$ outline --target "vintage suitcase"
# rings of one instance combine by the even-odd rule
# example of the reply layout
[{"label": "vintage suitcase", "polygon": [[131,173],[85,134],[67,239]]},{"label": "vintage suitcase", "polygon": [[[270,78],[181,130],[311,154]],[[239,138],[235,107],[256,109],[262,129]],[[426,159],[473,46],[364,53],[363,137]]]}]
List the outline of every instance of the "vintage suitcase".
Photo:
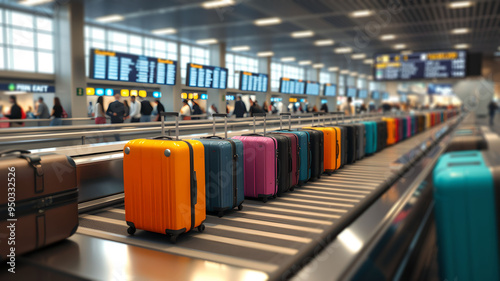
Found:
[{"label": "vintage suitcase", "polygon": [[[255,134],[255,121],[257,116],[264,116],[264,135],[265,133],[265,115],[261,114],[254,114],[254,134],[233,137],[232,139],[242,140],[244,152],[244,191],[245,197],[256,198],[260,198],[263,202],[267,202],[270,197],[276,197],[278,193],[279,176],[278,168],[278,141],[273,137]],[[287,178],[282,175],[280,175],[281,178]]]},{"label": "vintage suitcase", "polygon": [[176,139],[165,136],[162,122],[162,136],[155,139],[138,139],[129,141],[124,148],[123,168],[124,174],[125,214],[129,234],[133,235],[137,229],[166,234],[172,243],[176,242],[178,236],[195,228],[202,233],[205,227],[203,223],[206,218],[205,171],[205,152],[203,144],[199,141],[193,140],[178,140],[178,113],[165,113],[161,113],[162,120],[167,116],[176,116]]},{"label": "vintage suitcase", "polygon": [[[216,212],[219,217],[223,217],[224,211],[238,207],[239,211],[243,208],[244,194],[244,172],[243,143],[239,140],[227,138],[227,114],[213,114],[213,136],[196,139],[203,144],[205,150],[206,200],[206,208],[208,212]],[[216,117],[224,117],[225,138],[216,136]]]},{"label": "vintage suitcase", "polygon": [[[75,162],[68,156],[56,154],[32,154],[28,151],[18,150],[0,152],[0,179],[4,187],[0,199],[0,224],[1,232],[5,234],[0,244],[0,260],[6,260],[46,246],[62,240],[70,236],[76,232],[78,225],[78,204],[77,175]],[[14,232],[16,240],[8,240],[14,242],[8,243],[7,239]]]},{"label": "vintage suitcase", "polygon": [[435,211],[438,245],[438,256],[441,280],[500,280],[499,240],[500,188],[500,166],[491,163],[500,159],[498,155],[493,156],[476,151],[462,151],[448,153],[441,156],[433,172]]}]

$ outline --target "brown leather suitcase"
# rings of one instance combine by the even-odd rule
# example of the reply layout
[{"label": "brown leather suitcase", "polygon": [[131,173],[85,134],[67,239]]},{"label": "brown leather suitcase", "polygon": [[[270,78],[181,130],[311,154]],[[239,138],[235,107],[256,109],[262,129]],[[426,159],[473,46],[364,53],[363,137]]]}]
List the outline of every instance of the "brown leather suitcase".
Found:
[{"label": "brown leather suitcase", "polygon": [[31,154],[27,151],[6,151],[0,153],[0,233],[7,234],[0,236],[0,260],[10,260],[18,256],[64,239],[75,233],[78,226],[78,195],[76,169],[75,162],[68,156],[56,154]]}]

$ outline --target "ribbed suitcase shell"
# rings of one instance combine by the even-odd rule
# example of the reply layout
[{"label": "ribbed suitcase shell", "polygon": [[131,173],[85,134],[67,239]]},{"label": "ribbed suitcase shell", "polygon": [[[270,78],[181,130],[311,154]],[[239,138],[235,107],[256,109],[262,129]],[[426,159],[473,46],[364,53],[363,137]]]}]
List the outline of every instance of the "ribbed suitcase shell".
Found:
[{"label": "ribbed suitcase shell", "polygon": [[196,139],[204,145],[205,151],[206,192],[206,209],[210,212],[218,212],[219,217],[223,215],[223,211],[240,206],[244,200],[244,168],[243,145],[241,141],[234,139],[226,139],[215,137]]},{"label": "ribbed suitcase shell", "polygon": [[500,280],[499,264],[498,231],[497,227],[499,210],[498,201],[500,182],[500,169],[487,166],[481,153],[477,151],[464,151],[444,154],[439,160],[433,172],[433,177],[436,221],[438,244],[438,253],[440,268],[441,280]]},{"label": "ribbed suitcase shell", "polygon": [[259,198],[266,202],[268,198],[277,195],[278,190],[277,183],[277,142],[273,137],[255,136],[236,136],[231,139],[242,140],[244,152],[244,177],[245,181],[244,188],[244,193],[246,197]]},{"label": "ribbed suitcase shell", "polygon": [[365,154],[366,136],[365,129],[365,125],[361,123],[355,123],[357,124],[352,124],[357,127],[357,141],[356,141],[358,148],[357,146],[356,155],[356,160],[359,160],[363,158]]},{"label": "ribbed suitcase shell", "polygon": [[366,155],[370,155],[376,152],[377,146],[377,129],[376,122],[372,121],[366,121],[362,123],[365,124],[366,136],[366,140],[365,153]]},{"label": "ribbed suitcase shell", "polygon": [[341,145],[345,151],[345,161],[344,165],[347,164],[351,164],[355,162],[356,159],[357,141],[356,127],[352,124],[342,124],[344,125],[339,125],[340,128],[344,129],[345,135],[345,141],[341,141]]},{"label": "ribbed suitcase shell", "polygon": [[[176,236],[202,224],[206,218],[205,173],[205,165],[204,148],[201,142],[193,140],[180,141],[168,140],[136,139],[128,142],[125,146],[123,163],[125,202],[125,218],[129,226],[139,229]],[[191,176],[191,167],[194,171]]]},{"label": "ribbed suitcase shell", "polygon": [[410,138],[412,135],[412,120],[411,116],[407,116],[406,118],[405,116],[406,122],[406,138]]},{"label": "ribbed suitcase shell", "polygon": [[378,152],[384,149],[387,145],[387,123],[388,122],[379,120],[380,121],[376,121],[377,131],[377,145],[376,152]]},{"label": "ribbed suitcase shell", "polygon": [[303,131],[308,132],[310,137],[310,141],[311,169],[311,175],[310,180],[319,179],[324,171],[324,139],[323,132],[319,130],[311,130],[303,129]]},{"label": "ribbed suitcase shell", "polygon": [[306,129],[317,130],[323,132],[324,142],[323,141],[324,155],[324,172],[331,173],[337,169],[338,169],[338,162],[340,161],[338,157],[340,156],[338,152],[339,148],[337,143],[337,139],[336,130],[331,127],[305,127],[302,129]]},{"label": "ribbed suitcase shell", "polygon": [[[276,195],[281,196],[285,192],[292,190],[294,186],[293,181],[298,178],[297,170],[293,170],[292,147],[292,140],[290,137],[283,134],[271,134],[273,133],[265,135],[267,136],[275,138],[278,144],[278,194]],[[295,169],[297,166],[295,164]]]},{"label": "ribbed suitcase shell", "polygon": [[387,123],[387,145],[392,145],[396,143],[397,141],[397,131],[396,120],[393,118],[383,118]]},{"label": "ribbed suitcase shell", "polygon": [[284,132],[275,132],[278,134],[283,135],[289,138],[291,142],[290,143],[290,151],[291,163],[290,180],[290,184],[292,188],[299,185],[300,163],[301,158],[300,157],[300,153],[299,138],[296,134]]},{"label": "ribbed suitcase shell", "polygon": [[310,140],[310,136],[309,132],[305,131],[281,130],[275,132],[278,133],[284,133],[295,134],[298,138],[299,161],[298,159],[299,167],[299,179],[298,184],[302,184],[308,181],[311,176],[311,157]]}]

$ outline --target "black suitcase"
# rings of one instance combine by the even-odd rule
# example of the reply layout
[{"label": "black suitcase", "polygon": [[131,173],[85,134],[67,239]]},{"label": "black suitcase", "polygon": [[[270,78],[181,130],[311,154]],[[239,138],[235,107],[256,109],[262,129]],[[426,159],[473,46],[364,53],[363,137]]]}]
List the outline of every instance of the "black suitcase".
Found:
[{"label": "black suitcase", "polygon": [[343,128],[342,135],[342,147],[345,151],[345,161],[343,165],[347,164],[351,164],[355,162],[356,158],[356,150],[358,149],[357,142],[357,137],[356,128],[354,125],[348,124],[350,125],[344,124],[343,125],[339,125],[339,127]]},{"label": "black suitcase", "polygon": [[311,162],[310,160],[311,165],[310,169],[311,169],[311,180],[315,179],[319,179],[324,171],[324,139],[323,132],[316,130],[302,129],[310,134],[310,143],[309,145],[311,153],[310,152],[311,158]]},{"label": "black suitcase", "polygon": [[357,137],[356,139],[357,141],[356,160],[359,160],[363,158],[365,153],[366,139],[365,126],[364,124],[356,123],[357,124],[353,124],[357,129],[357,133],[356,131]]},{"label": "black suitcase", "polygon": [[[32,154],[28,151],[13,150],[0,152],[0,181],[2,185],[2,192],[0,196],[0,230],[6,236],[1,238],[3,245],[0,249],[0,260],[8,259],[13,256],[18,256],[65,239],[76,232],[78,225],[78,201],[77,174],[75,162],[68,156],[50,153],[42,154]],[[7,244],[7,238],[10,230],[10,236],[15,235],[14,243]]]},{"label": "black suitcase", "polygon": [[291,140],[286,136],[278,134],[267,134],[266,136],[276,139],[278,148],[277,152],[278,154],[278,161],[277,165],[278,171],[278,190],[277,195],[280,196],[285,192],[289,191],[291,187],[290,173],[292,172],[291,161]]},{"label": "black suitcase", "polygon": [[376,121],[377,127],[377,147],[376,152],[378,152],[384,149],[387,145],[387,122],[383,121]]}]

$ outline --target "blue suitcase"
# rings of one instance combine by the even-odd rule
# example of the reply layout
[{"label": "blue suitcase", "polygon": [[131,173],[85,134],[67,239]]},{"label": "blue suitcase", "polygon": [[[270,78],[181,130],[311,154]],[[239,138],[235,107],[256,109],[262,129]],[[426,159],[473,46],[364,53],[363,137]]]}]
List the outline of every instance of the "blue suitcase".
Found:
[{"label": "blue suitcase", "polygon": [[243,143],[239,140],[227,138],[227,122],[225,118],[225,129],[226,135],[224,139],[215,135],[215,117],[222,117],[226,118],[226,114],[214,114],[214,136],[197,139],[204,145],[205,151],[206,187],[206,208],[208,212],[216,212],[219,217],[224,216],[224,211],[232,209],[236,207],[241,210],[243,206],[244,196],[244,170]]},{"label": "blue suitcase", "polygon": [[365,151],[365,155],[370,155],[376,152],[377,148],[377,139],[378,141],[377,134],[377,126],[376,122],[372,121],[366,121],[361,123],[365,124],[366,142]]},{"label": "blue suitcase", "polygon": [[[311,160],[310,137],[309,132],[305,131],[297,131],[291,130],[291,113],[280,113],[280,130],[276,131],[276,133],[289,133],[297,135],[298,139],[299,147],[299,185],[306,183],[311,177]],[[284,130],[282,126],[282,116],[288,116],[289,120],[289,126],[288,130]]]},{"label": "blue suitcase", "polygon": [[433,172],[435,210],[438,244],[438,253],[440,268],[441,280],[500,280],[498,233],[498,206],[500,191],[500,167],[488,167],[485,155],[478,151],[461,151],[444,154],[439,160]]}]

